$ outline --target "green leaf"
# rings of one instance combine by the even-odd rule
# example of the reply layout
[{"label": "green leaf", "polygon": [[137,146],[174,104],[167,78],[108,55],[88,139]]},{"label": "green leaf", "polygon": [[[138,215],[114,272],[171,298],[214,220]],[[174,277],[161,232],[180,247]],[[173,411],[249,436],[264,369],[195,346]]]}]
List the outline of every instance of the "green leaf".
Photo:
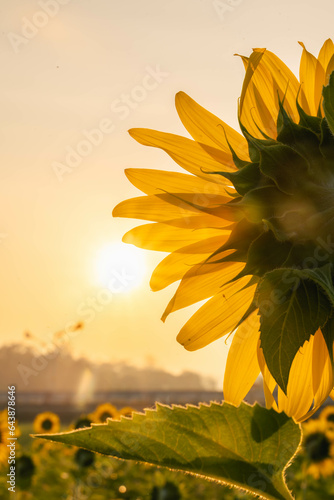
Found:
[{"label": "green leaf", "polygon": [[285,468],[294,455],[299,445],[301,434],[299,425],[284,414],[263,408],[257,405],[251,406],[243,403],[237,408],[229,404],[210,403],[210,407],[206,405],[182,407],[178,406],[170,407],[158,404],[156,410],[146,410],[144,414],[134,413],[132,419],[124,418],[120,421],[108,420],[108,424],[93,424],[91,428],[60,434],[35,436],[63,443],[77,446],[117,458],[134,460],[200,475],[207,479],[213,479],[254,493],[263,498],[280,500],[292,498],[286,486],[283,475]]},{"label": "green leaf", "polygon": [[327,297],[316,283],[309,279],[305,279],[303,275],[306,271],[282,268],[267,273],[258,285],[256,298],[261,318],[260,335],[261,345],[266,362],[271,373],[277,383],[286,394],[290,369],[294,358],[301,346],[321,327],[325,324],[331,312],[331,305]]},{"label": "green leaf", "polygon": [[330,76],[328,85],[323,88],[323,107],[326,119],[328,123],[330,130],[334,135],[334,71]]},{"label": "green leaf", "polygon": [[308,279],[312,280],[321,287],[331,302],[334,308],[334,290],[332,276],[332,272],[333,266],[330,262],[324,266],[318,268],[312,269],[299,270],[295,272],[302,278]]}]

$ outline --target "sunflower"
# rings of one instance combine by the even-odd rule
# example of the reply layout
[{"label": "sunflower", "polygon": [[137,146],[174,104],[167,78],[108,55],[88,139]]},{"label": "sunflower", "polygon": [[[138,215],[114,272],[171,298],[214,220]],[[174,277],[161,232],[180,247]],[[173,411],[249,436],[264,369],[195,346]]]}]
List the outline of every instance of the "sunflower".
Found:
[{"label": "sunflower", "polygon": [[332,426],[334,427],[334,406],[332,405],[328,405],[322,410],[319,418],[327,423],[327,425]]},{"label": "sunflower", "polygon": [[94,421],[94,417],[91,415],[82,415],[72,424],[73,429],[79,429],[84,428],[91,427],[91,422]]},{"label": "sunflower", "polygon": [[128,406],[121,408],[119,411],[119,416],[133,417],[132,416],[133,412],[135,412],[135,409],[129,406]]},{"label": "sunflower", "polygon": [[55,433],[59,432],[60,428],[60,420],[57,414],[50,412],[44,412],[37,415],[34,420],[33,425],[35,433]]},{"label": "sunflower", "polygon": [[116,407],[111,404],[107,403],[106,403],[99,405],[91,415],[92,421],[96,423],[99,423],[104,422],[109,418],[117,418],[118,416],[118,412],[116,408]]},{"label": "sunflower", "polygon": [[10,437],[9,433],[8,424],[7,411],[6,409],[0,412],[0,467],[2,463],[3,464],[7,463],[7,459],[9,454],[9,447],[7,446],[9,443],[8,438]]},{"label": "sunflower", "polygon": [[161,148],[188,173],[143,169],[127,169],[126,174],[131,183],[147,195],[123,201],[113,209],[113,216],[141,219],[154,222],[136,227],[124,235],[123,241],[147,249],[169,253],[154,270],[150,282],[153,291],[160,290],[175,282],[181,281],[162,316],[163,321],[173,312],[206,299],[180,331],[176,339],[188,350],[196,350],[233,333],[224,376],[224,399],[238,406],[262,371],[267,406],[283,411],[301,421],[317,410],[333,388],[332,366],[334,322],[332,318],[334,295],[332,279],[333,252],[334,148],[334,77],[330,78],[334,65],[334,43],[327,39],[316,58],[303,47],[300,68],[300,81],[276,55],[265,49],[255,49],[249,58],[242,56],[245,72],[238,113],[242,135],[182,92],[176,94],[176,109],[183,124],[193,139],[147,129],[131,129],[129,134],[141,144]]},{"label": "sunflower", "polygon": [[303,425],[303,441],[302,446],[307,459],[308,464],[307,473],[317,479],[321,476],[326,477],[334,474],[334,431],[328,428],[325,422],[319,419],[317,420],[311,420]]}]

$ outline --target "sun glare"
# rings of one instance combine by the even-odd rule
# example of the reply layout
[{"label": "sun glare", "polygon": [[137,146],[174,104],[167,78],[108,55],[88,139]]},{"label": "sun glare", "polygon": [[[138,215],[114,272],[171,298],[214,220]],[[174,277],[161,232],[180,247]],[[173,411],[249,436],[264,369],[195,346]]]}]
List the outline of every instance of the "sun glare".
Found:
[{"label": "sun glare", "polygon": [[126,293],[140,285],[144,277],[146,264],[143,251],[131,245],[120,243],[109,243],[99,251],[96,258],[95,269],[97,279],[99,284],[107,288],[114,293]]}]

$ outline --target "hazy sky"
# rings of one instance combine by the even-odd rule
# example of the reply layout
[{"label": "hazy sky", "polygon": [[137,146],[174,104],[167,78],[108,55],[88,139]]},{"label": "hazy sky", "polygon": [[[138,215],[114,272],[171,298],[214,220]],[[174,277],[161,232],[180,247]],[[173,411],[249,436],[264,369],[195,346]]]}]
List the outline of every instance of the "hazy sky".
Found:
[{"label": "hazy sky", "polygon": [[[105,246],[120,241],[123,233],[135,225],[136,221],[111,218],[112,208],[123,199],[140,194],[127,180],[123,172],[126,167],[138,167],[180,170],[164,152],[141,146],[128,136],[127,129],[134,127],[147,127],[187,135],[178,119],[174,106],[174,94],[181,89],[233,126],[237,126],[237,99],[240,95],[244,71],[240,59],[234,53],[249,55],[253,47],[266,47],[279,55],[297,74],[301,49],[297,42],[301,40],[311,52],[317,53],[324,40],[333,36],[334,5],[332,0],[275,1],[262,0],[0,0],[1,123],[0,136],[1,185],[0,250],[1,282],[1,342],[20,339],[25,329],[47,342],[52,332],[62,329],[70,322],[86,320],[86,327],[70,340],[73,351],[106,360],[124,359],[139,364],[155,358],[157,365],[175,371],[190,369],[222,379],[227,347],[222,340],[198,352],[186,352],[175,340],[176,334],[197,306],[175,313],[163,324],[159,319],[176,286],[155,294],[149,290],[150,273],[164,255],[137,249],[138,259],[145,257],[145,271],[139,287],[117,294],[117,286],[107,295],[96,271],[98,255]],[[115,258],[114,268],[119,274],[134,273]]]}]

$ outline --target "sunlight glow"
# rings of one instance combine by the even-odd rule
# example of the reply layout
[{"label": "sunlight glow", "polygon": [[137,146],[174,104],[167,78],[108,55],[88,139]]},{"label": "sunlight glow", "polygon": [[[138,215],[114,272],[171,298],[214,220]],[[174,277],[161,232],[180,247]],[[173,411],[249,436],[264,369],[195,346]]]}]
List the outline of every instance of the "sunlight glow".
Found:
[{"label": "sunlight glow", "polygon": [[146,266],[143,251],[131,245],[119,242],[121,243],[109,243],[98,252],[95,266],[97,279],[99,284],[107,288],[114,293],[126,293],[140,285],[145,274],[145,270]]}]

